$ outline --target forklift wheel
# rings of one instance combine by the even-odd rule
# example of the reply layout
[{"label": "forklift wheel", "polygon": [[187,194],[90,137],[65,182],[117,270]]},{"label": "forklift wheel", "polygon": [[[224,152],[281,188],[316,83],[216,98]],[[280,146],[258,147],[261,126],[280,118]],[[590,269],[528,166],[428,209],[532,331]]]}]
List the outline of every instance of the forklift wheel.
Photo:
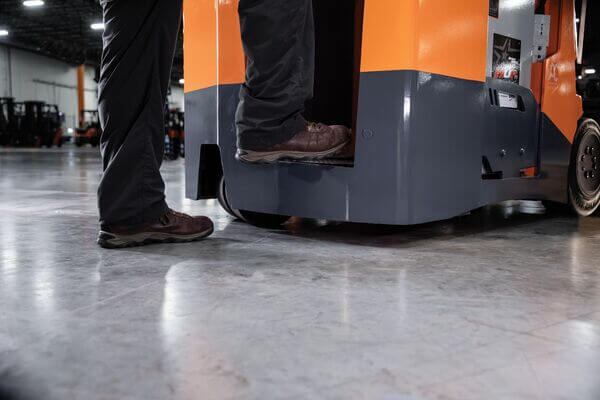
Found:
[{"label": "forklift wheel", "polygon": [[573,210],[569,206],[568,204],[551,201],[546,200],[542,200],[542,204],[545,208],[547,214],[572,214]]},{"label": "forklift wheel", "polygon": [[241,210],[233,209],[228,202],[224,177],[221,177],[218,192],[218,200],[220,204],[231,216],[244,221],[249,224],[261,227],[276,227],[280,226],[289,220],[290,216],[286,216]]},{"label": "forklift wheel", "polygon": [[236,210],[241,216],[244,221],[252,225],[260,227],[273,228],[279,227],[289,220],[290,218],[289,216],[285,216],[273,214],[269,214],[249,211],[243,210]]},{"label": "forklift wheel", "polygon": [[240,215],[236,214],[229,204],[226,193],[225,188],[225,182],[224,177],[221,177],[219,183],[218,191],[217,196],[218,201],[222,208],[229,214],[235,218],[243,219]]},{"label": "forklift wheel", "polygon": [[600,128],[596,122],[590,119],[586,119],[581,122],[574,141],[569,173],[569,196],[571,205],[576,213],[581,216],[589,216],[595,213],[600,207]]}]

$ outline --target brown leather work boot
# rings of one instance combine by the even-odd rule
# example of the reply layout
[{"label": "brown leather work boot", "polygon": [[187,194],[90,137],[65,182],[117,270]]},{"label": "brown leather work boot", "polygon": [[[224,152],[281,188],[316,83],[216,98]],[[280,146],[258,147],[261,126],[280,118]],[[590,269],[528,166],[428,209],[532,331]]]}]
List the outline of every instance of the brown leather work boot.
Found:
[{"label": "brown leather work boot", "polygon": [[351,139],[350,130],[343,126],[337,125],[329,126],[319,123],[308,123],[305,129],[297,134],[285,143],[275,145],[269,149],[258,151],[238,149],[237,158],[243,161],[251,163],[270,163],[283,159],[306,160],[315,160],[325,158],[334,155],[342,149]]},{"label": "brown leather work boot", "polygon": [[181,213],[169,209],[167,213],[154,223],[149,223],[130,226],[103,226],[100,231],[97,243],[102,247],[111,249],[138,246],[157,243],[178,243],[195,241],[206,237],[213,233],[214,227],[212,221],[207,217],[202,216],[194,217]]}]

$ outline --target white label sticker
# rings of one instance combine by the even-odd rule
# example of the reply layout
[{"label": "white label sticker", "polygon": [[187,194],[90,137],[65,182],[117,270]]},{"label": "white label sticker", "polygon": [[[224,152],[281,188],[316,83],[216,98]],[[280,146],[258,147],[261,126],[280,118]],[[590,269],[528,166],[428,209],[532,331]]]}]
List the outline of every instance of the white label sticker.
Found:
[{"label": "white label sticker", "polygon": [[505,108],[518,109],[518,100],[516,95],[514,95],[507,93],[498,91],[497,93],[498,97],[498,105],[501,107]]}]

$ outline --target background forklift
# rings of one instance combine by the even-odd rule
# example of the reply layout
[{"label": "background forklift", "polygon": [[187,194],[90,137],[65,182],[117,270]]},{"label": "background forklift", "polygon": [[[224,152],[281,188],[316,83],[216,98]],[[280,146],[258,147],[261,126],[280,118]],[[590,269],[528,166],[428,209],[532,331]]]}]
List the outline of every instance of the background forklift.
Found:
[{"label": "background forklift", "polygon": [[237,1],[215,3],[210,0],[185,1],[185,85],[187,118],[186,197],[193,199],[217,198],[228,212],[253,224],[282,223],[292,216],[367,223],[410,225],[451,218],[488,204],[515,199],[529,199],[568,204],[581,216],[592,215],[600,205],[600,129],[593,119],[582,119],[582,100],[576,93],[575,63],[577,52],[574,0],[489,1],[473,0],[424,2],[416,0],[371,0],[314,2],[317,44],[315,98],[308,106],[307,118],[352,126],[355,133],[349,160],[326,160],[317,163],[283,162],[271,165],[248,165],[235,160],[236,141],[234,117],[240,86],[244,80],[245,59],[240,41]]},{"label": "background forklift", "polygon": [[14,98],[0,98],[0,145],[5,146],[9,145],[14,142],[14,137],[18,129],[16,116],[15,115],[15,105]]},{"label": "background forklift", "polygon": [[19,135],[19,145],[29,147],[40,147],[42,143],[42,139],[44,135],[43,126],[43,110],[45,103],[38,101],[26,101],[23,103],[24,107],[24,113],[21,121]]},{"label": "background forklift", "polygon": [[177,109],[166,110],[165,117],[165,158],[169,160],[174,160],[180,157],[185,157],[185,139],[184,112]]},{"label": "background forklift", "polygon": [[49,148],[53,146],[61,147],[64,139],[62,126],[64,122],[64,115],[59,110],[58,105],[48,104],[44,104],[42,108],[42,113],[41,130],[42,134],[41,139],[41,145],[45,146]]},{"label": "background forklift", "polygon": [[60,147],[63,142],[63,134],[62,125],[64,121],[64,116],[59,110],[58,105],[50,105],[43,102],[34,101],[20,102],[15,102],[13,98],[0,98],[0,145],[9,146],[34,147],[38,147],[42,146],[51,147],[55,145]]},{"label": "background forklift", "polygon": [[74,136],[74,142],[77,147],[80,147],[86,144],[90,144],[93,148],[99,145],[102,132],[100,124],[97,110],[83,110],[80,120],[82,121],[79,127],[75,129]]}]

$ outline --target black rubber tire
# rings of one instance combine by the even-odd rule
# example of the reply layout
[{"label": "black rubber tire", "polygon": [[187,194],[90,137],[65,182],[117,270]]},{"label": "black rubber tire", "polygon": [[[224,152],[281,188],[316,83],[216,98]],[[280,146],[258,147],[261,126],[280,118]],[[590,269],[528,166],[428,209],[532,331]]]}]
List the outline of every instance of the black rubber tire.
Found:
[{"label": "black rubber tire", "polygon": [[217,198],[219,203],[225,211],[235,218],[240,219],[249,224],[261,227],[277,227],[282,225],[290,219],[290,217],[286,216],[242,210],[235,209],[230,205],[227,197],[226,186],[224,177],[221,177],[220,180],[217,194]]},{"label": "black rubber tire", "polygon": [[273,228],[279,227],[289,220],[291,216],[287,216],[272,214],[268,214],[262,213],[243,210],[236,210],[244,221],[252,225],[260,227]]},{"label": "black rubber tire", "polygon": [[544,200],[541,202],[546,209],[547,214],[570,214],[572,213],[572,209],[569,204],[556,202],[552,201]]},{"label": "black rubber tire", "polygon": [[236,214],[229,204],[225,188],[225,181],[222,175],[219,182],[217,194],[217,199],[222,208],[229,214],[235,218],[241,219],[242,217]]},{"label": "black rubber tire", "polygon": [[600,128],[594,120],[587,119],[580,122],[573,144],[568,181],[569,198],[571,206],[576,213],[581,216],[586,217],[591,215],[598,211],[600,207]]}]

